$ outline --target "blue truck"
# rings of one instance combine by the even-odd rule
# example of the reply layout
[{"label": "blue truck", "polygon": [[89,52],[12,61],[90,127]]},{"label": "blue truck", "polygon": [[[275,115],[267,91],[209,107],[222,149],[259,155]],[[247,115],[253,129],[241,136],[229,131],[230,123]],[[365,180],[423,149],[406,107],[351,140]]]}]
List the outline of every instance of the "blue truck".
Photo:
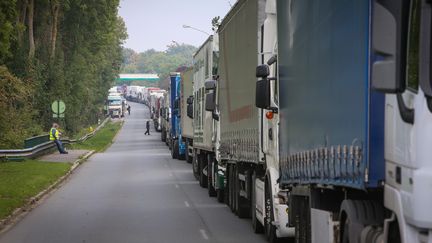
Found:
[{"label": "blue truck", "polygon": [[177,159],[185,159],[186,145],[182,137],[181,124],[181,113],[180,109],[181,107],[180,103],[181,91],[181,77],[180,73],[176,72],[172,72],[170,75],[170,106],[172,113],[170,123],[169,140],[172,158]]},{"label": "blue truck", "polygon": [[[429,1],[413,0],[328,0],[324,1],[310,0],[277,0],[277,23],[278,53],[257,68],[256,74],[260,79],[256,86],[256,106],[276,113],[280,116],[279,144],[280,176],[278,180],[281,191],[278,196],[279,202],[288,204],[289,225],[295,228],[295,242],[432,242],[432,212],[428,209],[432,202],[430,190],[432,182],[430,147],[432,139],[432,84],[430,80],[431,6]],[[278,94],[274,102],[270,102],[273,88],[270,84],[276,80]],[[277,66],[277,77],[269,77],[269,70]]]}]

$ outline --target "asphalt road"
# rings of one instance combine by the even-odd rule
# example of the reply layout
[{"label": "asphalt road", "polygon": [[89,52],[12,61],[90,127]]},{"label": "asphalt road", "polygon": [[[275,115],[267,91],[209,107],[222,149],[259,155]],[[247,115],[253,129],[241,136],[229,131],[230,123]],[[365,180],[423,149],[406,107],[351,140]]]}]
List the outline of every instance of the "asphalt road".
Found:
[{"label": "asphalt road", "polygon": [[160,140],[160,134],[152,130],[150,136],[144,136],[146,118],[148,118],[148,108],[140,104],[131,104],[131,116],[126,117],[124,126],[116,138],[115,142],[106,152],[93,155],[90,159],[79,168],[65,184],[11,229],[0,237],[0,243],[15,243],[20,242],[37,243],[98,242],[102,243],[139,242],[157,243],[232,242],[266,242],[263,235],[257,235],[252,232],[250,220],[237,218],[225,205],[217,203],[216,198],[209,198],[206,190],[200,188],[192,173],[191,165],[183,161],[171,159],[168,148]]}]

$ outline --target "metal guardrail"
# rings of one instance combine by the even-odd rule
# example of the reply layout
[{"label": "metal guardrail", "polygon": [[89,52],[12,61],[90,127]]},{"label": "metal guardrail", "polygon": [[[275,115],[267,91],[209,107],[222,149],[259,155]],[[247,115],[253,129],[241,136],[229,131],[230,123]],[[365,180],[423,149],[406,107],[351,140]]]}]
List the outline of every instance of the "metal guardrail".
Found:
[{"label": "metal guardrail", "polygon": [[[13,158],[18,158],[16,157],[25,158],[33,158],[50,149],[56,147],[56,146],[52,141],[48,141],[39,144],[30,148],[20,149],[6,149],[0,150],[0,159],[6,158],[6,159],[10,157]],[[61,140],[63,144],[67,144],[79,142],[82,142],[94,136],[96,133],[98,131],[108,122],[109,118],[106,118],[95,130],[89,133],[78,139],[71,140],[66,138],[64,139],[59,139]]]}]

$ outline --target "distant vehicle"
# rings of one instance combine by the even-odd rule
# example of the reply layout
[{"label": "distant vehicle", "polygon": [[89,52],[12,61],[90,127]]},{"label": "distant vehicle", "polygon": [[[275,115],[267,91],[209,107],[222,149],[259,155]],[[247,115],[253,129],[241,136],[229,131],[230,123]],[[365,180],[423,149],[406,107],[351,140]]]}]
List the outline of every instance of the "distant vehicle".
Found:
[{"label": "distant vehicle", "polygon": [[185,158],[188,163],[191,163],[193,159],[193,139],[194,135],[193,124],[193,112],[194,114],[193,105],[193,99],[194,101],[193,92],[193,73],[194,75],[193,66],[184,70],[181,74],[181,89],[180,104],[181,134],[186,146],[185,149]]},{"label": "distant vehicle", "polygon": [[170,90],[167,91],[169,92],[165,92],[163,96],[160,100],[161,107],[160,110],[160,118],[162,119],[159,119],[161,126],[161,141],[166,143],[166,145],[169,145],[169,135],[171,114],[170,101]]},{"label": "distant vehicle", "polygon": [[218,58],[218,34],[211,36],[202,44],[194,55],[193,92],[193,140],[187,140],[188,144],[187,148],[192,147],[193,155],[192,166],[195,177],[198,179],[201,186],[207,188],[210,196],[215,196],[219,192],[219,200],[223,200],[223,186],[219,183],[225,179],[221,176],[219,181],[215,178],[223,170],[218,170],[218,163],[216,157],[218,151],[217,146],[219,142],[218,131],[218,126],[219,122],[216,108],[213,113],[205,107],[211,103],[215,104],[216,94],[216,88],[217,82],[215,78],[217,74]]},{"label": "distant vehicle", "polygon": [[180,107],[180,94],[181,78],[180,73],[174,72],[176,73],[170,73],[170,105],[172,113],[170,123],[169,138],[170,142],[171,152],[172,158],[179,159],[185,159],[185,144],[183,139],[181,135],[181,122],[180,118],[181,114]]},{"label": "distant vehicle", "polygon": [[126,100],[118,93],[112,93],[108,96],[107,101],[108,111],[108,115],[112,117],[112,118],[116,117],[121,118],[119,117],[124,117],[126,110]]},{"label": "distant vehicle", "polygon": [[160,101],[163,97],[166,92],[165,90],[158,90],[150,93],[150,102],[149,107],[151,120],[152,118],[154,122],[155,131],[159,132],[161,131],[160,123],[161,125],[160,116],[160,110],[161,106]]},{"label": "distant vehicle", "polygon": [[152,92],[160,90],[160,88],[156,87],[146,87],[145,89],[144,87],[143,94],[143,103],[148,106],[150,107],[151,97],[150,97]]}]

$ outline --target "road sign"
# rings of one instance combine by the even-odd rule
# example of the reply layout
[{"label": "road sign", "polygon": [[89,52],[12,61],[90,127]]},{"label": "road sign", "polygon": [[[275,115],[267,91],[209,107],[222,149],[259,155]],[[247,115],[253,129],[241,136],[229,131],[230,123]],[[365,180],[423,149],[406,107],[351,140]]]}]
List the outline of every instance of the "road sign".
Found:
[{"label": "road sign", "polygon": [[65,116],[65,114],[63,113],[59,115],[55,113],[53,114],[53,118],[64,118]]},{"label": "road sign", "polygon": [[64,113],[64,112],[66,108],[65,103],[61,100],[57,100],[53,102],[51,106],[53,112],[57,114],[61,114]]}]

